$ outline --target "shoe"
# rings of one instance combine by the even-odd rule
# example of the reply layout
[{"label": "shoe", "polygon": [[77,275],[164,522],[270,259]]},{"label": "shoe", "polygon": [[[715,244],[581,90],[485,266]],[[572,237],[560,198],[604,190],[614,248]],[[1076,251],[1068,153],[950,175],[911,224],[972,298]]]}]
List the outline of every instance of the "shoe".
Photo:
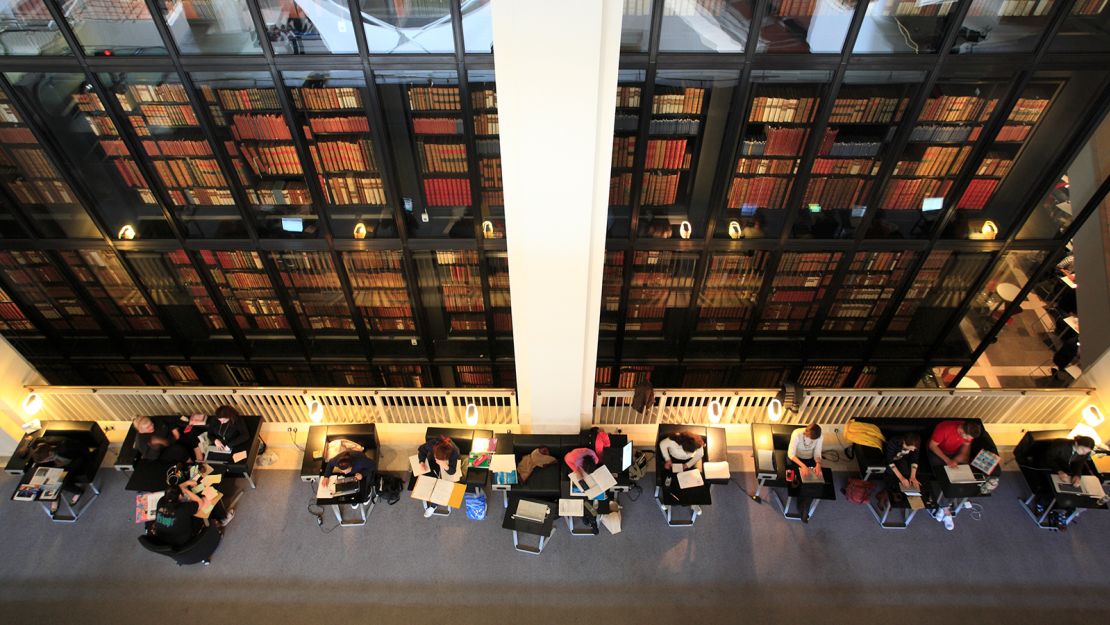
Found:
[{"label": "shoe", "polygon": [[424,513],[424,517],[427,518],[431,518],[435,513],[435,508],[433,507],[429,507],[425,509]]},{"label": "shoe", "polygon": [[229,510],[226,515],[226,516],[221,523],[221,527],[225,527],[234,519],[235,515],[235,510]]},{"label": "shoe", "polygon": [[945,517],[942,510],[943,509],[937,509],[929,511],[930,516],[935,520],[939,522],[943,521]]},{"label": "shoe", "polygon": [[50,506],[50,510],[51,514],[57,513],[59,509],[59,502],[56,500],[52,502]]},{"label": "shoe", "polygon": [[965,501],[961,507],[964,509],[971,510],[973,507],[971,502],[969,501]]},{"label": "shoe", "polygon": [[943,520],[944,525],[946,529],[950,531],[954,529],[954,522],[953,518],[949,516],[945,516]]},{"label": "shoe", "polygon": [[351,503],[351,508],[357,510],[360,506],[362,504],[357,503],[353,503],[352,505]]},{"label": "shoe", "polygon": [[694,505],[690,507],[695,514],[701,514],[702,512],[700,505]]}]

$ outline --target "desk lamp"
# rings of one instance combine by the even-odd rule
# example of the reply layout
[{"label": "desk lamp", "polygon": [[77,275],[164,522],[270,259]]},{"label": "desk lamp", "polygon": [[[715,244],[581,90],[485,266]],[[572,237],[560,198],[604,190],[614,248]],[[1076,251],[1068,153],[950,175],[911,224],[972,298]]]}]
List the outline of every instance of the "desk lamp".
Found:
[{"label": "desk lamp", "polygon": [[478,407],[472,402],[467,404],[466,409],[466,421],[467,425],[472,427],[478,425]]},{"label": "desk lamp", "polygon": [[320,423],[323,416],[323,405],[318,400],[312,399],[307,403],[308,415],[311,421],[315,423]]},{"label": "desk lamp", "polygon": [[714,399],[709,402],[708,407],[708,419],[711,424],[716,424],[720,422],[723,410],[720,401]]},{"label": "desk lamp", "polygon": [[43,401],[41,396],[37,393],[31,392],[24,399],[21,404],[22,408],[26,414],[32,416],[38,413],[43,407]]}]

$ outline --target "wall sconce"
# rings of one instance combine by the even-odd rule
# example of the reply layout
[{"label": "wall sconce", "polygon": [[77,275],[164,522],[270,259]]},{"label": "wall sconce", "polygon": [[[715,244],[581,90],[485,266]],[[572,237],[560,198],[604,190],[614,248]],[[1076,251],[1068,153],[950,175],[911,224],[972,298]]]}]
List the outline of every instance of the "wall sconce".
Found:
[{"label": "wall sconce", "polygon": [[981,233],[984,239],[995,239],[999,231],[997,226],[992,220],[986,220],[981,227]]},{"label": "wall sconce", "polygon": [[39,394],[32,392],[27,395],[21,403],[22,408],[25,413],[32,416],[40,412],[44,404],[42,398]]},{"label": "wall sconce", "polygon": [[682,239],[690,239],[692,232],[692,224],[688,221],[682,221],[679,228],[679,234]]},{"label": "wall sconce", "polygon": [[709,402],[708,407],[708,419],[711,424],[716,424],[720,422],[723,412],[723,408],[719,400],[714,399]]},{"label": "wall sconce", "polygon": [[358,240],[362,240],[366,238],[367,234],[367,228],[364,223],[360,222],[354,226],[353,234],[354,238]]},{"label": "wall sconce", "polygon": [[129,224],[127,224],[120,229],[118,233],[118,238],[121,240],[133,240],[136,236],[136,232],[133,226]]},{"label": "wall sconce", "polygon": [[468,403],[466,407],[465,417],[467,425],[472,427],[478,425],[478,409],[475,403]]},{"label": "wall sconce", "polygon": [[740,223],[736,221],[730,221],[728,228],[728,234],[731,239],[736,240],[742,238],[742,229]]},{"label": "wall sconce", "polygon": [[777,397],[770,400],[767,405],[767,416],[770,421],[775,422],[779,421],[783,414],[783,402]]},{"label": "wall sconce", "polygon": [[482,222],[482,231],[485,238],[493,238],[495,233],[494,225],[491,221],[487,220]]},{"label": "wall sconce", "polygon": [[309,418],[312,422],[317,423],[321,422],[323,415],[323,405],[317,400],[314,399],[309,401],[307,405]]},{"label": "wall sconce", "polygon": [[1105,420],[1103,415],[1098,407],[1094,405],[1088,405],[1082,412],[1083,421],[1092,428],[1101,425]]}]

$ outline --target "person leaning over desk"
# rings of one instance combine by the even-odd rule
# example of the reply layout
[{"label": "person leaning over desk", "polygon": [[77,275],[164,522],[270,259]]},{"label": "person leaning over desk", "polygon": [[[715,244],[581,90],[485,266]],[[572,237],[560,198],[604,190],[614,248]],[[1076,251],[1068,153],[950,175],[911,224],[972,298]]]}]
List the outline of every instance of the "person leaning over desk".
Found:
[{"label": "person leaning over desk", "polygon": [[884,446],[884,455],[888,469],[886,474],[889,483],[899,485],[904,489],[920,489],[920,483],[917,479],[917,475],[920,443],[920,434],[910,432],[902,435],[894,436],[887,440]]},{"label": "person leaning over desk", "polygon": [[[162,543],[175,547],[181,547],[203,530],[204,522],[197,515],[204,500],[190,490],[197,484],[194,480],[188,480],[176,486],[170,486],[158,501],[155,518],[148,526],[148,533]],[[212,520],[218,522],[221,527],[226,527],[234,516],[233,511],[223,511],[222,502],[218,502],[213,509],[211,516]]]},{"label": "person leaning over desk", "polygon": [[[444,473],[453,477],[458,473],[459,467],[460,450],[450,437],[440,436],[435,440],[426,442],[418,448],[418,460],[426,473],[432,472],[438,477],[443,477]],[[434,465],[428,462],[430,458],[435,460]]]},{"label": "person leaning over desk", "polygon": [[339,453],[326,463],[321,480],[324,487],[328,486],[330,478],[336,475],[349,476],[353,475],[359,482],[360,492],[365,487],[368,478],[372,477],[376,469],[376,463],[362,452],[348,449]]},{"label": "person leaning over desk", "polygon": [[823,436],[820,426],[814,422],[803,428],[797,428],[791,434],[787,451],[787,456],[791,463],[797,466],[802,477],[806,477],[812,469],[817,475],[821,475],[822,471],[821,463],[823,448]]},{"label": "person leaning over desk", "polygon": [[940,423],[935,427],[928,446],[931,453],[930,462],[933,466],[942,465],[954,468],[961,464],[969,463],[972,442],[982,434],[982,426],[976,422],[970,421],[947,420]]},{"label": "person leaning over desk", "polygon": [[699,435],[688,432],[676,432],[659,441],[658,448],[664,460],[664,469],[670,470],[674,461],[679,462],[684,469],[694,469],[704,456],[705,440]]},{"label": "person leaning over desk", "polygon": [[[75,440],[62,436],[44,436],[35,441],[31,449],[30,456],[32,461],[36,466],[65,469],[69,473],[74,474],[84,469],[89,455],[88,449]],[[60,489],[70,495],[70,505],[76,505],[83,492],[83,488],[77,484],[76,475],[68,475]],[[51,505],[51,512],[55,512],[58,508],[58,502],[54,501]]]},{"label": "person leaning over desk", "polygon": [[1072,440],[1062,439],[1051,442],[1047,445],[1038,461],[1040,468],[1052,471],[1062,480],[1078,486],[1085,466],[1095,445],[1094,440],[1086,436],[1077,436]]}]

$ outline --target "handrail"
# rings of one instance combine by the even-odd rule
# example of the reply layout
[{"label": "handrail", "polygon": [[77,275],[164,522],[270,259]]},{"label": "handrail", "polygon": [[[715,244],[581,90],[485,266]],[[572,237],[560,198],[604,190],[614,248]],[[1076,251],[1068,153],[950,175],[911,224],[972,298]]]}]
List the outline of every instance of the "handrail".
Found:
[{"label": "handrail", "polygon": [[[856,417],[931,418],[937,417],[978,418],[989,424],[1029,424],[1048,425],[1074,422],[1079,413],[1090,401],[1095,390],[1088,388],[1040,389],[807,389],[798,411],[785,413],[780,422],[786,424],[801,424],[815,422],[826,424],[843,424]],[[707,424],[709,402],[718,400],[723,408],[720,425],[736,425],[767,421],[767,405],[778,393],[778,389],[655,389],[653,404],[640,412],[632,408],[633,390],[604,389],[596,391],[593,424],[599,425]]]},{"label": "handrail", "polygon": [[211,413],[221,405],[231,405],[241,413],[259,415],[267,422],[300,423],[309,421],[308,405],[313,399],[323,405],[322,423],[368,423],[426,425],[464,424],[467,404],[474,403],[478,409],[478,424],[490,426],[512,426],[518,423],[517,397],[512,389],[441,389],[242,387],[177,386],[169,387],[113,387],[55,386],[26,386],[43,398],[45,418],[68,420],[126,421],[141,415]]}]

